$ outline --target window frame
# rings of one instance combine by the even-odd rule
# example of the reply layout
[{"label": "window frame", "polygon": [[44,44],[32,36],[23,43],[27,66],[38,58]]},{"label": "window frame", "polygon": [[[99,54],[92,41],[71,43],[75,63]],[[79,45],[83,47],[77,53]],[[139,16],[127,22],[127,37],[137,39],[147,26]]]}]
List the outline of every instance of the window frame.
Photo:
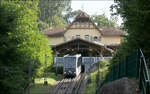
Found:
[{"label": "window frame", "polygon": [[76,38],[80,38],[80,35],[76,35]]},{"label": "window frame", "polygon": [[89,24],[89,21],[87,19],[86,24]]},{"label": "window frame", "polygon": [[[90,40],[90,36],[89,35],[85,35],[85,40]],[[88,37],[87,37],[88,36]],[[88,38],[88,39],[87,39]]]},{"label": "window frame", "polygon": [[65,35],[64,37],[64,41],[68,40],[67,39]]},{"label": "window frame", "polygon": [[95,41],[99,41],[99,38],[96,36],[94,36],[93,40]]},{"label": "window frame", "polygon": [[76,21],[76,24],[80,24],[80,21]]},{"label": "window frame", "polygon": [[81,20],[81,24],[85,24],[85,21],[83,20]]}]

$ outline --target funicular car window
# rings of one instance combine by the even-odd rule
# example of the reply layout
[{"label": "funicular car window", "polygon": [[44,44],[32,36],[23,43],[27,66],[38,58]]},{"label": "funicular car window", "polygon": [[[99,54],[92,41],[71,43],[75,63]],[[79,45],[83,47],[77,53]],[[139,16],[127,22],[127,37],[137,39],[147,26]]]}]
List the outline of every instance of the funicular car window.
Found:
[{"label": "funicular car window", "polygon": [[63,57],[55,57],[55,62],[58,63],[63,63],[64,61],[63,62]]},{"label": "funicular car window", "polygon": [[65,57],[65,68],[71,68],[75,67],[76,59],[75,57]]},{"label": "funicular car window", "polygon": [[79,58],[77,63],[77,67],[79,67],[80,66],[82,61],[81,58]]},{"label": "funicular car window", "polygon": [[92,57],[87,57],[83,59],[84,61],[84,63],[94,63],[94,58]]}]

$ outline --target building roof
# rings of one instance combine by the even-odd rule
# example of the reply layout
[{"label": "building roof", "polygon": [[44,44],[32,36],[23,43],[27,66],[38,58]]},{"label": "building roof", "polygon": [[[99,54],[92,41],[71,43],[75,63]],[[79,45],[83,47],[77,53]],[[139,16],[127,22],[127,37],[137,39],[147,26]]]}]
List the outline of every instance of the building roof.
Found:
[{"label": "building roof", "polygon": [[99,28],[100,32],[101,30],[102,35],[106,35],[107,37],[107,35],[116,36],[120,36],[124,34],[125,33],[121,30],[117,28],[107,27],[102,27],[104,28]]},{"label": "building roof", "polygon": [[86,40],[80,38],[76,38],[71,40],[58,44],[53,46],[54,47],[60,46],[61,45],[66,44],[70,42],[76,41],[80,41],[88,43],[94,45],[104,47],[104,44],[100,43],[97,43]]},{"label": "building roof", "polygon": [[44,29],[44,34],[50,36],[63,36],[64,32],[65,32],[66,28],[53,28],[51,27],[49,28],[45,30]]},{"label": "building roof", "polygon": [[62,49],[62,45],[65,45],[73,42],[78,41],[85,43],[86,43],[92,46],[100,48],[98,47],[102,48],[101,47],[108,51],[112,53],[114,52],[112,49],[108,48],[103,44],[101,43],[97,43],[85,40],[80,38],[75,38],[77,39],[70,40],[56,45],[53,45],[52,48],[54,48],[61,47]]},{"label": "building roof", "polygon": [[63,36],[66,31],[73,25],[73,22],[74,22],[78,19],[83,18],[88,18],[99,32],[103,35],[108,36],[120,36],[124,34],[123,31],[120,30],[116,28],[108,27],[104,27],[100,28],[97,26],[95,24],[92,20],[91,18],[90,20],[90,16],[86,13],[82,11],[82,12],[78,14],[75,18],[75,19],[69,26],[65,28],[53,28],[51,27],[45,30],[44,29],[44,34],[50,36],[58,37],[59,36]]},{"label": "building roof", "polygon": [[[120,36],[124,34],[123,31],[117,28],[103,27],[104,28],[99,28],[99,31],[102,35],[107,36]],[[44,34],[50,36],[63,36],[65,32],[67,29],[65,28],[49,28],[45,30],[44,29]]]},{"label": "building roof", "polygon": [[75,18],[75,19],[82,18],[90,18],[90,16],[86,13],[82,11],[82,12],[79,13]]}]

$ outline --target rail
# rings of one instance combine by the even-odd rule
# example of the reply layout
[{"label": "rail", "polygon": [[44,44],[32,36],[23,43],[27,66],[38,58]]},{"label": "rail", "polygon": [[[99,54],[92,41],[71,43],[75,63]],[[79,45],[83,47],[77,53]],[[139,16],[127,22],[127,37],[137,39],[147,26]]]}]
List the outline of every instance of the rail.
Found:
[{"label": "rail", "polygon": [[146,63],[146,61],[143,53],[141,49],[139,49],[139,60],[140,58],[139,63],[140,63],[139,68],[139,74],[140,86],[139,84],[141,91],[142,89],[143,94],[150,94],[150,82],[148,70]]},{"label": "rail", "polygon": [[57,86],[51,89],[51,93],[50,91],[49,94],[72,94],[73,89],[75,86],[78,80],[81,79],[81,76],[78,76],[74,78],[72,79],[73,78],[63,79],[62,80],[58,82]]},{"label": "rail", "polygon": [[110,70],[110,71],[107,75],[104,81],[100,84],[99,89],[99,91],[101,87],[105,84],[112,81],[119,79],[123,77],[133,77],[138,79],[139,81],[139,88],[142,92],[142,94],[150,94],[150,81],[147,67],[145,58],[141,49],[138,49],[138,51],[134,53],[129,56],[127,56],[125,60],[122,62],[113,66]]},{"label": "rail", "polygon": [[82,85],[86,74],[84,73],[82,74],[81,75],[81,76],[79,80],[80,81],[77,81],[71,93],[72,94],[80,94],[81,92],[81,86],[82,88],[81,84]]}]

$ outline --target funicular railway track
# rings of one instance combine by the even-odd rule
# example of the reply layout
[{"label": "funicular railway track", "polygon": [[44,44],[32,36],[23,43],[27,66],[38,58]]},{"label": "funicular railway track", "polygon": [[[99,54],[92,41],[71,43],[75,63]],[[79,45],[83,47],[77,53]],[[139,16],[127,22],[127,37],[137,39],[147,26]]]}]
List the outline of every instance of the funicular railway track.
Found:
[{"label": "funicular railway track", "polygon": [[74,87],[76,83],[80,78],[80,76],[79,76],[77,77],[76,77],[72,79],[71,78],[63,79],[60,81],[56,87],[53,92],[49,93],[52,94],[71,94]]},{"label": "funicular railway track", "polygon": [[81,94],[82,87],[81,89],[81,87],[82,85],[86,74],[84,73],[82,74],[81,75],[81,76],[79,80],[74,87],[71,94]]},{"label": "funicular railway track", "polygon": [[72,79],[71,78],[67,79],[62,79],[54,89],[55,90],[50,93],[51,94],[81,94],[79,93],[82,82],[84,79],[84,74],[82,74]]},{"label": "funicular railway track", "polygon": [[55,91],[54,94],[65,94],[68,90],[69,87],[70,89],[70,86],[73,81],[73,79],[63,79],[58,85],[58,86]]}]

